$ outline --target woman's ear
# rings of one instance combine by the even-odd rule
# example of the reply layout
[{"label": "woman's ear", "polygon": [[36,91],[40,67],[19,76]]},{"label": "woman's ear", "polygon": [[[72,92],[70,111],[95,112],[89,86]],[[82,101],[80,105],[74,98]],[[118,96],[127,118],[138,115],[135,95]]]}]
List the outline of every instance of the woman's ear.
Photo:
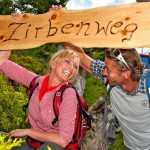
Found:
[{"label": "woman's ear", "polygon": [[50,61],[49,65],[51,69],[55,68],[56,64],[56,62],[54,61]]}]

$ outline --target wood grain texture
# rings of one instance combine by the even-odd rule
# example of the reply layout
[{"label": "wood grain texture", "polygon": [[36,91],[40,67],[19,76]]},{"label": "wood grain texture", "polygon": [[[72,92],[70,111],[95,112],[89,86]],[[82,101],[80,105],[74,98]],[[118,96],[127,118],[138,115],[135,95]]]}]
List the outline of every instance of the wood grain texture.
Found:
[{"label": "wood grain texture", "polygon": [[150,47],[150,37],[149,39],[150,31],[150,2],[145,3],[133,3],[124,5],[109,7],[100,7],[92,9],[80,10],[68,10],[64,9],[56,11],[51,11],[47,13],[43,14],[36,15],[30,14],[21,14],[18,18],[14,20],[11,15],[0,15],[0,50],[15,49],[25,49],[37,47],[42,45],[46,43],[54,43],[69,42],[75,45],[80,46],[85,48],[96,47],[126,48],[141,47]]}]

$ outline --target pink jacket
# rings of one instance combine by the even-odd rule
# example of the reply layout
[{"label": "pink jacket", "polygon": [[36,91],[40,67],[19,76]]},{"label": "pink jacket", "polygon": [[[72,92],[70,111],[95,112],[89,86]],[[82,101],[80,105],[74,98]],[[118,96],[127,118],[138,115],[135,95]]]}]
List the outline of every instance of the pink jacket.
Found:
[{"label": "pink jacket", "polygon": [[[74,131],[74,127],[76,114],[77,104],[77,100],[75,91],[71,88],[67,88],[64,93],[62,103],[61,103],[59,111],[60,111],[58,121],[53,127],[52,122],[55,117],[53,110],[53,99],[55,92],[59,89],[61,85],[55,89],[49,92],[45,93],[45,94],[40,102],[39,97],[39,91],[41,87],[43,80],[46,76],[41,76],[36,80],[39,80],[39,85],[35,90],[31,98],[29,105],[29,114],[28,114],[31,127],[35,130],[38,130],[48,132],[56,132],[60,134],[67,142],[70,142],[72,138]],[[27,87],[29,87],[30,83],[35,76],[37,76],[36,74],[20,66],[15,63],[8,60],[9,61],[5,61],[0,67],[0,70],[7,76],[13,80]],[[61,84],[66,84],[65,82]]]}]

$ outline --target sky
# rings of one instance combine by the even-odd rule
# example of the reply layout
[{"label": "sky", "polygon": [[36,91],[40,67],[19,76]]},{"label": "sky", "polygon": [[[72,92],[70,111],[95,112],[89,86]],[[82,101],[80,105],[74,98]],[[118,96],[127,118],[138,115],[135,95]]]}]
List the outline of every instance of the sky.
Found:
[{"label": "sky", "polygon": [[[88,9],[98,7],[104,6],[108,6],[121,5],[129,3],[134,3],[137,1],[135,0],[69,0],[66,6],[68,10],[69,9],[73,10],[78,9]],[[137,48],[137,51],[140,53],[148,53],[150,52],[150,48]]]},{"label": "sky", "polygon": [[133,3],[137,1],[135,0],[69,0],[69,2],[67,4],[67,8],[70,9],[85,9],[97,7],[102,6],[106,6],[119,5],[127,3]]}]

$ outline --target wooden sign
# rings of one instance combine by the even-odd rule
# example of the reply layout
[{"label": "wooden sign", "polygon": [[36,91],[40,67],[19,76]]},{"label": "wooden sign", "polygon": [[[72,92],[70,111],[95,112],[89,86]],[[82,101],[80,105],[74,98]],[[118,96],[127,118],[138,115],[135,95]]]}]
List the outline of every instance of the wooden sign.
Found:
[{"label": "wooden sign", "polygon": [[25,49],[37,47],[42,45],[46,43],[53,43],[68,42],[78,46],[86,48],[95,47],[125,48],[150,47],[150,2],[146,3],[135,3],[118,6],[108,7],[100,7],[92,9],[82,10],[66,10],[64,9],[55,11],[51,11],[47,13],[38,15],[28,14],[21,14],[17,19],[13,19],[11,15],[0,15],[0,50],[17,49]]}]

